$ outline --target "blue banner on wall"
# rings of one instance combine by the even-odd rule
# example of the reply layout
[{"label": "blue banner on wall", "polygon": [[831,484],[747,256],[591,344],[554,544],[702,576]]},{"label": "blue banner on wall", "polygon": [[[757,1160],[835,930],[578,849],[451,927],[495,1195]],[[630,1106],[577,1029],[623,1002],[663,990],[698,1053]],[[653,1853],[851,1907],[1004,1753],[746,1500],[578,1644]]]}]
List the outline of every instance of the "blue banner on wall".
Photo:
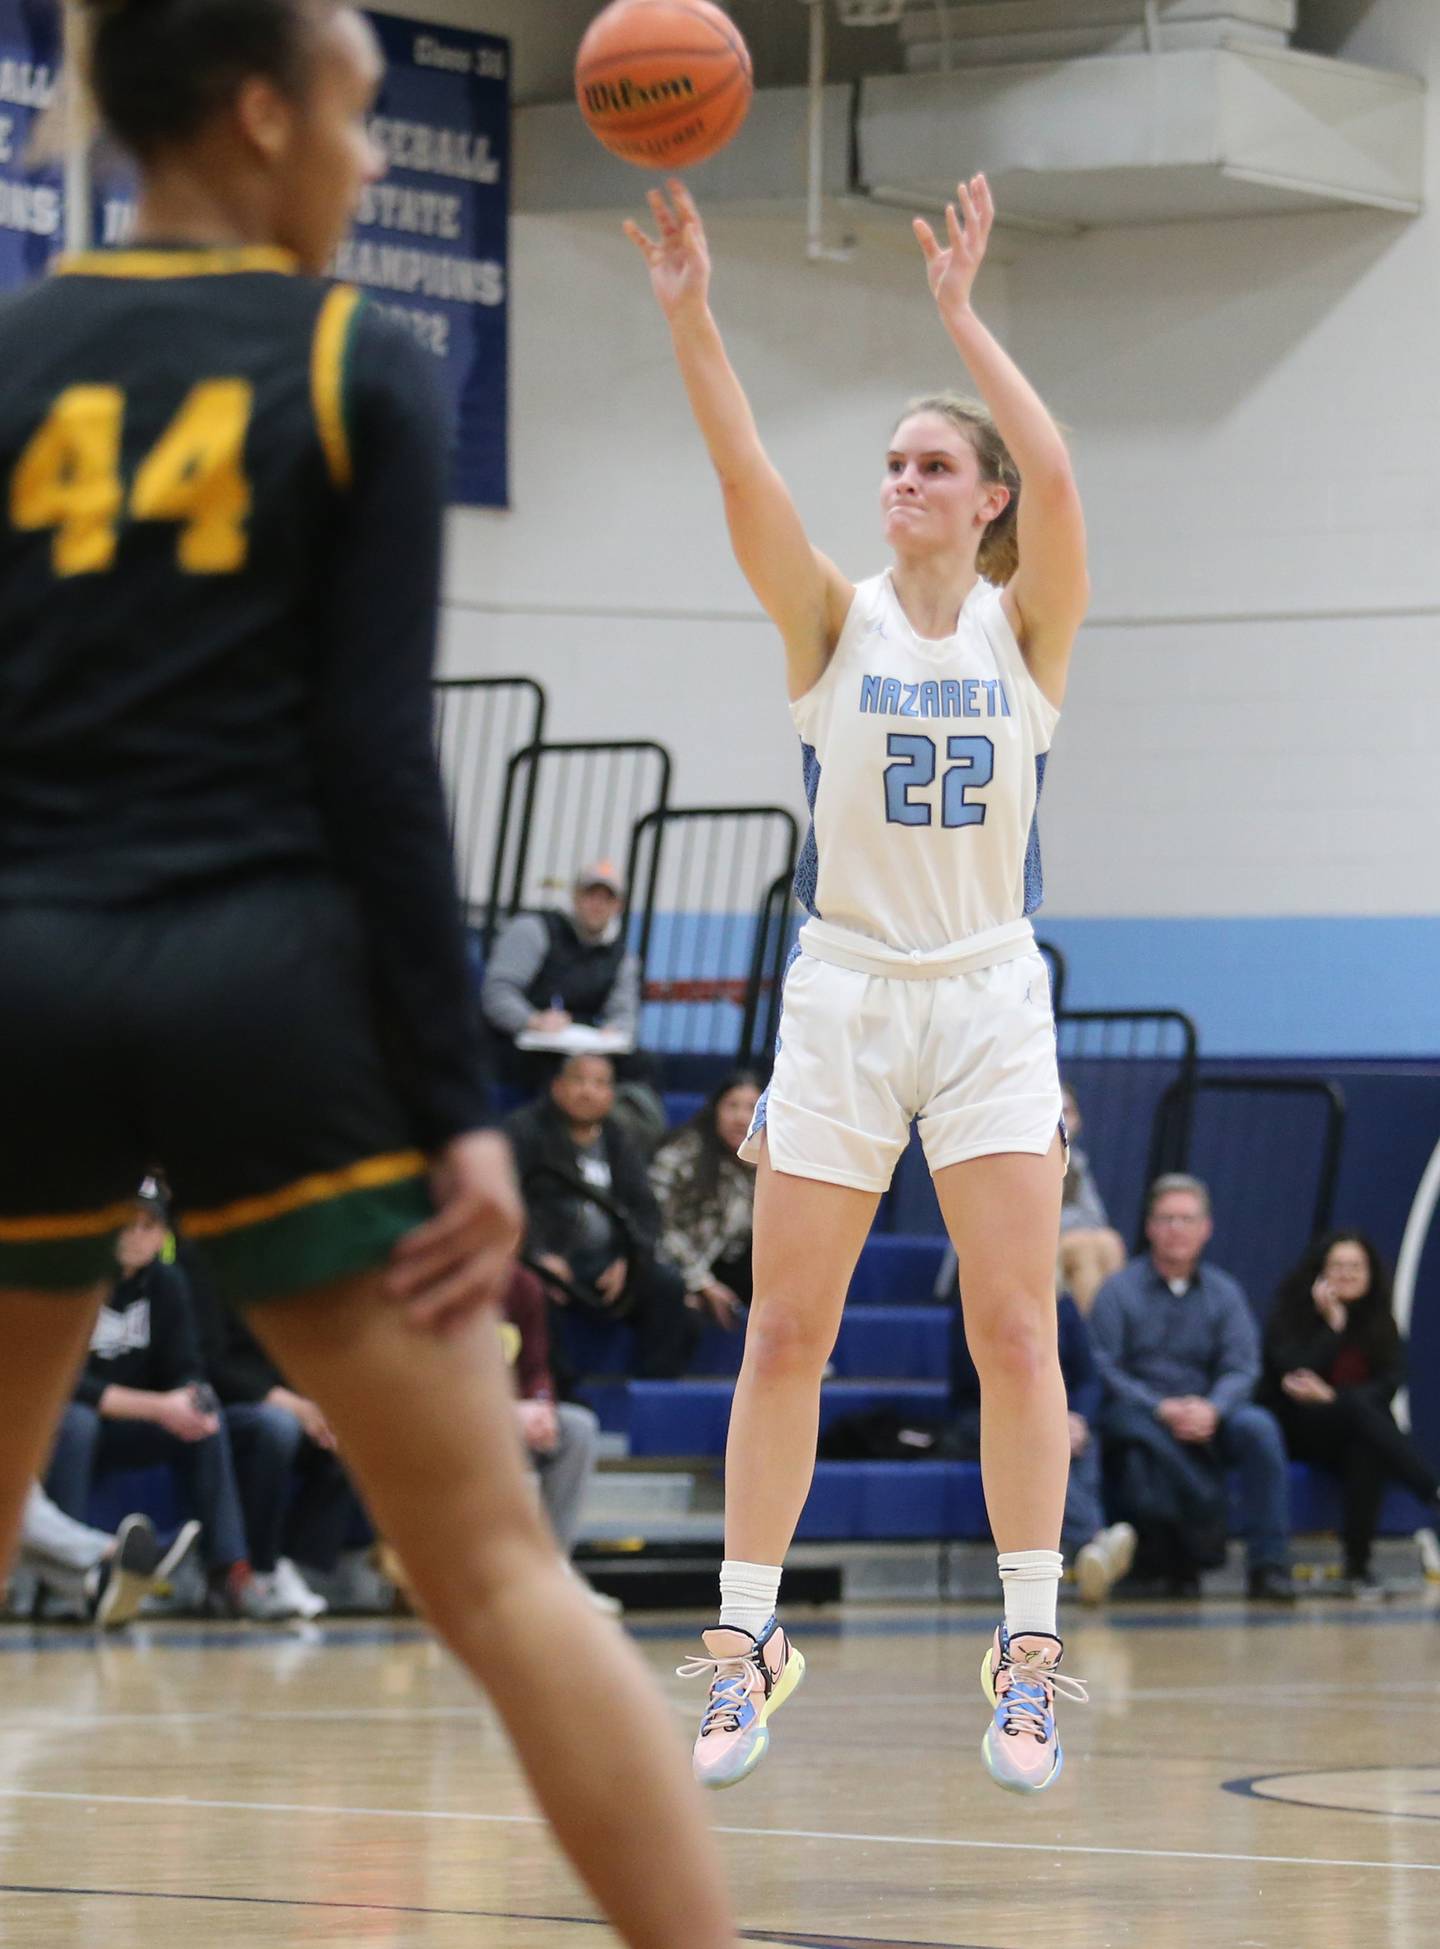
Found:
[{"label": "blue banner on wall", "polygon": [[[389,68],[370,129],[389,162],[384,180],[367,190],[354,233],[338,253],[334,272],[373,293],[375,301],[405,321],[438,361],[456,432],[452,498],[464,504],[497,507],[508,505],[508,360],[509,44],[494,36],[372,13]],[[59,57],[59,10],[54,0],[0,0],[0,291],[40,276],[63,241],[64,203],[60,169],[26,170],[25,157],[34,121],[52,100]],[[96,187],[95,236],[104,245],[125,243],[135,221],[131,184],[102,161]]]},{"label": "blue banner on wall", "polygon": [[473,31],[432,27],[394,16],[371,14],[389,65],[372,129],[390,164],[385,178],[367,193],[354,234],[337,256],[336,273],[374,293],[376,300],[402,316],[441,363],[457,429],[453,499],[466,504],[504,508],[508,503],[508,368],[509,42]]},{"label": "blue banner on wall", "polygon": [[60,54],[60,18],[55,0],[0,0],[0,289],[12,289],[42,274],[63,240],[64,208],[60,170],[29,171],[24,164],[36,119],[52,102]]}]

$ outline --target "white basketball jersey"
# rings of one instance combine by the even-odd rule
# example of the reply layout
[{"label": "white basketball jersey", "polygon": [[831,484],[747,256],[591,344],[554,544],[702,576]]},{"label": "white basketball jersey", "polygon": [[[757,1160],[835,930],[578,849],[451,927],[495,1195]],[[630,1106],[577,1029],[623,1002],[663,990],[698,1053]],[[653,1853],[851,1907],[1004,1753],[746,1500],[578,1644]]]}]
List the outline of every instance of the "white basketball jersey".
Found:
[{"label": "white basketball jersey", "polygon": [[813,824],[796,875],[797,898],[813,916],[906,953],[935,951],[1029,916],[1041,905],[1042,885],[1036,812],[1048,752],[1059,715],[1029,673],[995,586],[980,580],[965,601],[953,635],[940,641],[919,637],[905,618],[888,572],[860,584],[825,675],[790,708],[804,748],[805,777]]}]

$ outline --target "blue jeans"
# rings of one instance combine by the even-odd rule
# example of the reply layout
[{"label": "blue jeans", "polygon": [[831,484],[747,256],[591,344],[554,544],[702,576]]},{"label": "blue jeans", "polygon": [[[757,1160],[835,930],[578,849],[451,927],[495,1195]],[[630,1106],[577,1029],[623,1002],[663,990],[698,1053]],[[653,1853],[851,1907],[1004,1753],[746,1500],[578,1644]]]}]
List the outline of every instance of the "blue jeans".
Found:
[{"label": "blue jeans", "polygon": [[[1147,1472],[1158,1487],[1161,1477],[1168,1478],[1167,1497],[1174,1502],[1173,1518],[1183,1536],[1187,1524],[1215,1511],[1217,1555],[1223,1555],[1224,1473],[1232,1469],[1240,1475],[1240,1514],[1250,1570],[1289,1566],[1288,1458],[1278,1423],[1268,1410],[1254,1403],[1241,1403],[1221,1421],[1211,1442],[1204,1444],[1180,1442],[1145,1405],[1111,1398],[1103,1411],[1102,1424],[1107,1449],[1139,1448],[1148,1456]],[[1147,1523],[1140,1515],[1136,1524],[1145,1536]]]},{"label": "blue jeans", "polygon": [[103,1418],[94,1407],[73,1401],[62,1418],[45,1485],[54,1503],[75,1521],[84,1522],[94,1480],[114,1469],[141,1467],[163,1461],[178,1473],[186,1502],[204,1525],[203,1545],[207,1569],[224,1570],[246,1557],[246,1541],[229,1440],[225,1427],[201,1441],[188,1442],[149,1422]]},{"label": "blue jeans", "polygon": [[[1090,1439],[1080,1456],[1071,1459],[1062,1524],[1061,1551],[1069,1559],[1105,1525],[1101,1475],[1101,1451],[1097,1432],[1092,1429]],[[946,1452],[960,1459],[980,1459],[980,1407],[964,1407],[953,1413],[947,1433]]]},{"label": "blue jeans", "polygon": [[353,1532],[367,1533],[358,1498],[336,1456],[309,1441],[299,1420],[283,1405],[261,1402],[228,1405],[223,1413],[230,1436],[253,1568],[268,1575],[282,1554],[321,1570],[330,1570]]},{"label": "blue jeans", "polygon": [[1288,1455],[1277,1419],[1269,1410],[1255,1403],[1242,1403],[1222,1419],[1212,1445],[1227,1468],[1238,1472],[1241,1479],[1241,1518],[1250,1569],[1287,1568],[1290,1562]]},{"label": "blue jeans", "polygon": [[301,1423],[284,1407],[261,1402],[225,1406],[223,1417],[230,1439],[252,1566],[258,1573],[271,1573],[282,1550],[282,1536],[290,1502],[295,1465],[305,1438]]},{"label": "blue jeans", "polygon": [[1090,1438],[1082,1452],[1071,1459],[1062,1523],[1061,1550],[1069,1560],[1105,1526],[1101,1471],[1101,1453],[1098,1435],[1093,1429]]}]

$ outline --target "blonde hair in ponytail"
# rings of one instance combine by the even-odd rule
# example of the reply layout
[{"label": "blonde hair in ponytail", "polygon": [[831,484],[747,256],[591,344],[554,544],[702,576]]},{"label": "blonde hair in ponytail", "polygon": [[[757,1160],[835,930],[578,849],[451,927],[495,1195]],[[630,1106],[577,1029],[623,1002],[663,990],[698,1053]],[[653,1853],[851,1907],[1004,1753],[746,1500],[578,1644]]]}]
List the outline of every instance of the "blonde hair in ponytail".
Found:
[{"label": "blonde hair in ponytail", "polygon": [[986,528],[977,555],[977,567],[983,579],[1002,587],[1012,579],[1019,568],[1018,509],[1022,483],[1019,471],[989,411],[982,401],[949,390],[912,399],[906,406],[897,424],[926,411],[944,417],[960,431],[975,452],[983,480],[1005,486],[1011,495],[1006,507]]}]

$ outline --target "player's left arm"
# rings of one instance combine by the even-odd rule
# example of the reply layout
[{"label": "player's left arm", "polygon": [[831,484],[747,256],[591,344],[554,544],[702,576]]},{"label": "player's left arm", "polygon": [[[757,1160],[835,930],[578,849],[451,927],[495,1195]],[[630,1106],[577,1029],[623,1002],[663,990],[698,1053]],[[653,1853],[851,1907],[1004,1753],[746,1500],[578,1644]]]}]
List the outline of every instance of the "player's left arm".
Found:
[{"label": "player's left arm", "polygon": [[436,641],[449,441],[427,356],[407,333],[366,309],[356,319],[346,360],[343,407],[349,478],[337,495],[333,552],[323,571],[327,610],[322,625],[313,744],[331,853],[358,901],[392,1076],[406,1101],[422,1143],[432,1151],[486,1121],[485,1073],[452,861],[447,813],[433,745],[431,675]]},{"label": "player's left arm", "polygon": [[917,218],[914,228],[926,259],[931,288],[947,330],[965,362],[1019,470],[1023,484],[1018,509],[1019,569],[1004,592],[1005,609],[1037,686],[1057,709],[1063,702],[1070,655],[1089,600],[1085,526],[1080,496],[1064,436],[1033,387],[974,311],[970,298],[994,223],[994,206],[986,179],[981,175],[957,187],[960,209],[947,205],[947,245],[942,247],[927,222]]}]

